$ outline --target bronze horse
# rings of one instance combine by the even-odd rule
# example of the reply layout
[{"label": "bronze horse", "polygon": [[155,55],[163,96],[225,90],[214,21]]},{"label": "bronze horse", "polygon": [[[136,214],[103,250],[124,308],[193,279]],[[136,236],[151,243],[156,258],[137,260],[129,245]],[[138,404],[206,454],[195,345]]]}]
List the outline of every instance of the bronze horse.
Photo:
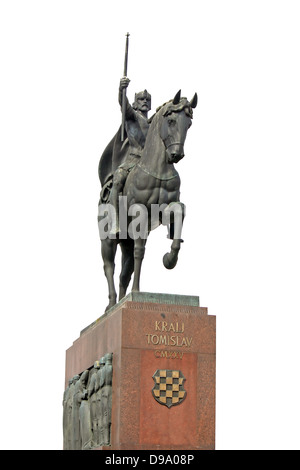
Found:
[{"label": "bronze horse", "polygon": [[[151,119],[151,122],[140,161],[129,173],[123,191],[127,205],[124,209],[129,216],[127,220],[127,235],[114,239],[107,237],[101,237],[101,249],[105,275],[107,279],[109,292],[109,304],[106,311],[115,305],[117,300],[117,295],[114,283],[115,257],[118,243],[122,251],[122,265],[119,288],[119,301],[125,296],[133,273],[134,275],[132,290],[139,291],[141,269],[148,233],[161,224],[167,225],[164,221],[168,220],[169,236],[173,240],[170,253],[165,254],[163,260],[164,266],[168,269],[172,269],[176,266],[181,243],[181,233],[184,214],[184,206],[180,201],[180,176],[173,165],[184,157],[184,144],[188,130],[192,123],[193,111],[197,104],[197,93],[190,102],[185,98],[181,98],[180,90],[172,100],[162,105]],[[103,189],[109,183],[114,170],[112,162],[117,158],[113,154],[118,152],[117,160],[120,161],[122,150],[116,147],[117,135],[104,151],[99,164],[99,174]],[[148,228],[143,235],[137,236],[130,232],[130,224],[136,220],[138,214],[140,224]],[[154,206],[162,208],[159,217],[154,225],[150,215]],[[174,223],[177,221],[181,219],[181,223]],[[103,202],[102,197],[99,204]],[[101,217],[97,216],[100,222]]]}]

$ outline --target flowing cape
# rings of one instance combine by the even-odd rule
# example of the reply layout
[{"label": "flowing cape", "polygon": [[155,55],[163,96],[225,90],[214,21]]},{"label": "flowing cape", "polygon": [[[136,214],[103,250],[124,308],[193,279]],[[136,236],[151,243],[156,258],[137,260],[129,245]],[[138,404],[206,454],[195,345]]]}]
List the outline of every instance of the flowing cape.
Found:
[{"label": "flowing cape", "polygon": [[106,147],[102,154],[100,158],[98,169],[98,173],[102,188],[105,183],[109,180],[116,170],[124,161],[129,150],[129,142],[125,131],[124,141],[122,144],[121,139],[121,126],[115,135]]}]

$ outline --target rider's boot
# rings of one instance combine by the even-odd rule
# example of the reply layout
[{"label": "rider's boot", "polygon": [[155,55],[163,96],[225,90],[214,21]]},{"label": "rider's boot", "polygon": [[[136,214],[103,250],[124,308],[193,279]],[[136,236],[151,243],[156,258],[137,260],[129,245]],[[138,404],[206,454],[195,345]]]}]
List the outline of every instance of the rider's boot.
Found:
[{"label": "rider's boot", "polygon": [[114,215],[112,218],[112,223],[109,235],[115,238],[120,233],[119,210],[119,196],[122,192],[126,178],[127,174],[124,170],[118,169],[114,175],[113,184],[110,196],[110,204],[115,208]]},{"label": "rider's boot", "polygon": [[111,224],[111,228],[109,234],[109,235],[113,237],[113,238],[120,233],[119,214],[119,206],[118,202],[119,196],[119,192],[114,188],[112,189],[110,203],[111,203],[115,210],[112,217]]}]

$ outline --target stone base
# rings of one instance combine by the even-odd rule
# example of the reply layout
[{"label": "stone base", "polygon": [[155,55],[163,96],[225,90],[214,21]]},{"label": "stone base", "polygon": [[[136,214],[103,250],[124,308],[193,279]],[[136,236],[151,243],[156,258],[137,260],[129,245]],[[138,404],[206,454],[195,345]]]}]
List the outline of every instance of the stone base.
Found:
[{"label": "stone base", "polygon": [[100,447],[99,450],[188,450],[215,449],[215,381],[216,359],[216,317],[207,314],[207,309],[199,306],[199,297],[141,293],[132,293],[94,323],[82,331],[80,336],[66,352],[66,387],[69,379],[89,368],[107,352],[113,352],[113,361],[111,446]]}]

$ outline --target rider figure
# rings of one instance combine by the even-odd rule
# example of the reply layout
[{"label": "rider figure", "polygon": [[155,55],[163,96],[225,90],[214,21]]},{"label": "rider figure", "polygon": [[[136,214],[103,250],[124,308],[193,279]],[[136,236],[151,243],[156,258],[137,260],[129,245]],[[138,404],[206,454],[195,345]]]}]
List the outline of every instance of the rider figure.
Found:
[{"label": "rider figure", "polygon": [[[119,208],[118,199],[122,191],[129,173],[136,165],[139,161],[144,147],[147,134],[149,127],[148,116],[148,112],[151,108],[151,95],[145,90],[135,94],[135,100],[131,107],[131,105],[126,97],[125,118],[125,127],[129,144],[129,150],[125,160],[114,173],[112,191],[111,189],[110,202],[114,207],[116,214],[116,218],[113,220],[110,235],[116,235],[120,232],[119,221]],[[119,102],[122,107],[122,99],[123,89],[128,87],[130,81],[127,77],[123,77],[120,81],[119,94]]]}]

